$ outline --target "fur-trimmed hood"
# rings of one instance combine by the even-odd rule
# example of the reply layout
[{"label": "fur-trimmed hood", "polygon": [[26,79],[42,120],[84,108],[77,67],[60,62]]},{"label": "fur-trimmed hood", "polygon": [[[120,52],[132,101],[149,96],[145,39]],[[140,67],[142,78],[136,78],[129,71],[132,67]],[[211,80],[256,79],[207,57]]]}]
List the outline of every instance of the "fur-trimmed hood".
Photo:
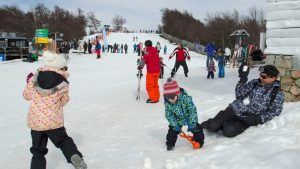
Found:
[{"label": "fur-trimmed hood", "polygon": [[69,75],[67,72],[53,68],[48,67],[45,67],[38,69],[36,74],[34,75],[33,80],[34,87],[37,91],[39,93],[45,95],[50,94],[56,92],[56,91],[68,86],[69,84],[68,80],[67,79]]}]

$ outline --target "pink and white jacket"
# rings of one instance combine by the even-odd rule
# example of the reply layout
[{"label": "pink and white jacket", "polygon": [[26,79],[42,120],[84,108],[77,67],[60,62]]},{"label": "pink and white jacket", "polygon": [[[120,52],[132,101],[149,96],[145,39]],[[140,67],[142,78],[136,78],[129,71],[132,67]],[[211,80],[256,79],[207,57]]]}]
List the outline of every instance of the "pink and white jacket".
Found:
[{"label": "pink and white jacket", "polygon": [[[56,129],[64,126],[63,108],[69,100],[69,84],[67,80],[69,75],[66,71],[58,70],[53,68],[47,67],[42,68],[38,69],[37,73],[30,79],[23,92],[23,96],[26,100],[30,101],[30,105],[27,119],[29,128],[36,131],[43,131],[47,130]],[[60,79],[65,79],[59,81],[59,85],[57,82],[54,87],[48,88],[42,88],[40,84],[41,78],[37,77],[44,72],[52,74],[60,77]],[[48,80],[52,78],[46,78]]]}]

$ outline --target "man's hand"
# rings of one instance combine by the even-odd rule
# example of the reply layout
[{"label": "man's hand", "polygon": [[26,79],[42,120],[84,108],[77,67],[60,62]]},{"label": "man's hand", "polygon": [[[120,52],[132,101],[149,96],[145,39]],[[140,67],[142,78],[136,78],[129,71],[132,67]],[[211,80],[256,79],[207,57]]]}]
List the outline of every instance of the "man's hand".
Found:
[{"label": "man's hand", "polygon": [[246,83],[248,80],[249,70],[250,72],[249,68],[246,64],[242,64],[239,68],[238,72],[239,74],[240,79],[239,83]]}]

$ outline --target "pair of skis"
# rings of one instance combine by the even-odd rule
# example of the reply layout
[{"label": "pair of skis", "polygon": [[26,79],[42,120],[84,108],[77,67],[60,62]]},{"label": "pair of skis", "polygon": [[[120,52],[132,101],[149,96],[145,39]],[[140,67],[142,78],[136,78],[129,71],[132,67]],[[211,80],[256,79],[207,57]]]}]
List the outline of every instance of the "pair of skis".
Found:
[{"label": "pair of skis", "polygon": [[136,100],[141,100],[140,93],[140,89],[141,79],[143,75],[142,72],[142,70],[139,70],[137,75],[138,79],[138,83],[137,94]]},{"label": "pair of skis", "polygon": [[179,135],[180,137],[185,139],[192,144],[192,145],[195,150],[200,149],[201,146],[199,142],[194,141],[192,136],[186,134],[185,132],[181,131],[181,133]]}]

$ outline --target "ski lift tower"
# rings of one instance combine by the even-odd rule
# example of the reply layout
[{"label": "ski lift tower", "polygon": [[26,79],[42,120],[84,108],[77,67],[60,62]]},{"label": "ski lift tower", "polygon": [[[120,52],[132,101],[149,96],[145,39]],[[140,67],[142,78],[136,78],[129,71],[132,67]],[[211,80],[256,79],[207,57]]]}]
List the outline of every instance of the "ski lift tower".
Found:
[{"label": "ski lift tower", "polygon": [[237,30],[230,34],[229,36],[235,36],[236,38],[236,42],[235,44],[239,46],[241,46],[242,40],[244,37],[250,37],[249,33],[244,29],[239,29],[241,30]]}]

